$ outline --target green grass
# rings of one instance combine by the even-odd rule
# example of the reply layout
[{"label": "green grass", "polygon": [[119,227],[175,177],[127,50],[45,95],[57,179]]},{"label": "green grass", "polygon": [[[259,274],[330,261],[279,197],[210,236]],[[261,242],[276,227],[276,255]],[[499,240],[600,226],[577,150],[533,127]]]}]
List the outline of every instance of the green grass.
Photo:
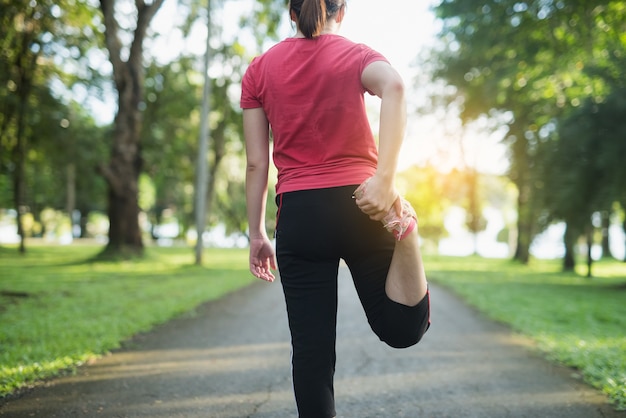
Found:
[{"label": "green grass", "polygon": [[95,246],[68,246],[31,246],[25,256],[19,256],[14,248],[0,248],[0,397],[39,380],[54,376],[118,347],[123,340],[183,313],[190,312],[202,302],[218,298],[228,292],[251,283],[254,279],[247,270],[247,252],[243,250],[205,250],[204,267],[194,265],[193,250],[188,248],[174,249],[148,248],[144,260],[109,262],[96,262],[90,261],[103,248]]},{"label": "green grass", "polygon": [[467,258],[451,258],[439,257],[427,259],[427,264],[430,280],[450,288],[473,306],[495,320],[508,324],[516,331],[532,338],[540,349],[552,360],[578,369],[588,383],[606,393],[619,409],[626,409],[626,263],[614,261],[600,261],[594,267],[594,278],[589,279],[578,275],[560,273],[560,261],[544,261],[532,260],[528,267],[506,260],[494,260],[471,257]]}]

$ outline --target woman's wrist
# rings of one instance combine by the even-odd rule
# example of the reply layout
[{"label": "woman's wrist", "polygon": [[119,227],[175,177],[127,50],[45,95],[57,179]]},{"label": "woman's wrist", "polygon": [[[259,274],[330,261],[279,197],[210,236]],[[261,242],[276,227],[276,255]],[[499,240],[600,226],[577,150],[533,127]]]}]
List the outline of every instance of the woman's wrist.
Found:
[{"label": "woman's wrist", "polygon": [[388,185],[393,185],[395,180],[395,170],[385,169],[378,168],[375,174],[375,176],[382,182],[390,184]]},{"label": "woman's wrist", "polygon": [[257,231],[254,233],[250,233],[249,238],[250,236],[250,240],[263,240],[267,238],[267,234],[263,231]]}]

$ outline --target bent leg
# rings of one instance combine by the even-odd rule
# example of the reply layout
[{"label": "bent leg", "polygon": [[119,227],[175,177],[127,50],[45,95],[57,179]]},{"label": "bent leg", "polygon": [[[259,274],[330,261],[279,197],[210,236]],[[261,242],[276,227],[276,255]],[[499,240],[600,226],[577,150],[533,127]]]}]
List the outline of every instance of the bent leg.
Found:
[{"label": "bent leg", "polygon": [[378,334],[382,341],[394,348],[406,348],[417,344],[421,339],[430,326],[430,302],[429,293],[427,292],[421,301],[416,306],[409,306],[395,302],[389,298],[386,298],[383,314],[378,321],[380,330]]},{"label": "bent leg", "polygon": [[387,277],[385,289],[387,294],[391,300],[403,305],[414,306],[421,302],[427,294],[428,286],[419,244],[418,228],[417,227],[401,241],[396,242],[391,263]]},{"label": "bent leg", "polygon": [[430,301],[427,287],[419,302],[411,306],[394,301],[387,293],[386,289],[391,265],[394,254],[393,250],[371,253],[367,256],[346,260],[351,272],[356,289],[372,330],[384,342],[393,348],[404,348],[414,345],[419,342],[430,325]]},{"label": "bent leg", "polygon": [[371,327],[381,340],[393,347],[400,348],[417,344],[430,325],[430,306],[427,281],[420,250],[417,228],[400,241],[396,241],[392,234],[385,230],[381,223],[370,219],[354,205],[354,221],[351,227],[355,234],[345,234],[349,237],[354,236],[351,246],[352,250],[344,257],[349,267],[360,299]]}]

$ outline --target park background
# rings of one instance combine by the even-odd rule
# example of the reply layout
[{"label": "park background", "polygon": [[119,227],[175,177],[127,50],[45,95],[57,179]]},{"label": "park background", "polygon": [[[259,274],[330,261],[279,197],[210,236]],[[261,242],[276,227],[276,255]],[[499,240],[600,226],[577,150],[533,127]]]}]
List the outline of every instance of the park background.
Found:
[{"label": "park background", "polygon": [[[205,249],[247,246],[244,186],[245,162],[238,100],[240,79],[250,59],[295,30],[288,21],[284,1],[222,0],[208,4],[189,1],[40,1],[6,0],[0,6],[0,255],[2,263],[3,316],[26,305],[14,303],[20,293],[31,294],[23,277],[24,264],[40,262],[43,272],[61,267],[46,262],[48,253],[62,259],[70,252],[91,263],[151,260],[159,246],[196,255],[189,263],[211,267]],[[612,296],[623,302],[623,288],[615,284],[624,279],[626,184],[626,1],[511,1],[380,2],[351,0],[342,32],[346,37],[367,44],[383,53],[406,79],[409,122],[399,170],[398,187],[417,209],[425,252],[428,256],[479,256],[517,262],[515,275],[522,277],[543,259],[556,260],[545,269],[563,271],[563,283],[578,283],[585,275],[599,286],[618,286]],[[608,362],[616,371],[599,385],[622,401],[626,384],[624,359],[618,355]],[[623,324],[618,314],[598,314],[618,330],[608,347],[624,351]],[[267,225],[273,229],[273,190],[269,192]],[[376,128],[377,99],[368,97],[367,105]],[[17,356],[16,367],[6,360],[7,371],[19,369],[26,356]],[[498,260],[486,271],[513,267]],[[100,347],[95,354],[111,348],[113,343]]]}]

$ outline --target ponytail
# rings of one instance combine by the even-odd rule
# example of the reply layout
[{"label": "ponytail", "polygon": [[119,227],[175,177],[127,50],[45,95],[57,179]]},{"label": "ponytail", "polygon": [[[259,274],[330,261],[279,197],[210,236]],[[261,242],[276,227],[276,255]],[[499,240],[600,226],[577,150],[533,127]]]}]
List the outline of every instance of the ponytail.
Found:
[{"label": "ponytail", "polygon": [[339,9],[344,5],[344,0],[291,0],[290,5],[290,10],[293,10],[297,18],[297,22],[298,28],[306,38],[310,39],[320,35],[326,25],[327,20],[331,17],[336,14]]},{"label": "ponytail", "polygon": [[319,35],[325,27],[326,21],[326,7],[325,0],[304,0],[303,2],[298,21],[300,30],[306,38],[312,38]]}]

